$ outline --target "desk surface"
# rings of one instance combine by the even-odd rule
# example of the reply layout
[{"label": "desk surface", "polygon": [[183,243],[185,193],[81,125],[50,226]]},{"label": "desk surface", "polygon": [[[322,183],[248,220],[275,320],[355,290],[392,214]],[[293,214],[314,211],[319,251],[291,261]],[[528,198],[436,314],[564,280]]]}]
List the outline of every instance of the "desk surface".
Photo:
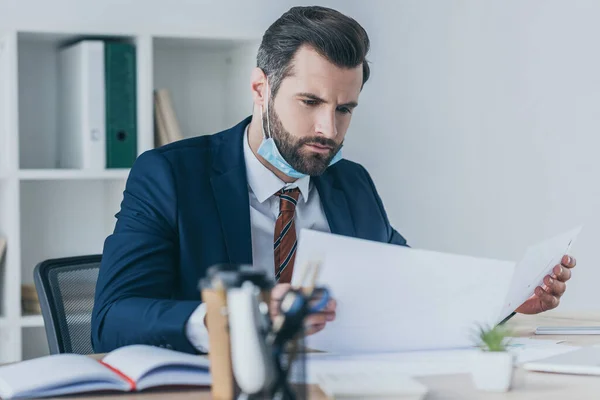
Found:
[{"label": "desk surface", "polygon": [[[475,390],[472,384],[470,375],[464,374],[417,378],[431,390],[426,400],[437,399],[452,399],[461,400],[476,399],[480,400],[491,399],[541,399],[545,400],[586,399],[597,399],[600,395],[600,377],[553,374],[527,372],[519,368],[515,375],[515,384],[513,390],[507,393],[491,394]],[[536,339],[548,339],[565,340],[565,344],[582,346],[600,343],[600,336],[536,336],[532,334],[537,325],[600,325],[600,312],[592,313],[566,313],[558,311],[553,311],[541,315],[533,316],[518,315],[509,321],[508,325],[514,329],[518,336]],[[209,390],[186,389],[177,391],[169,390],[156,390],[135,394],[101,395],[69,396],[68,399],[97,400],[144,400],[169,398],[171,400],[196,400],[211,399]],[[310,394],[310,399],[327,399],[317,387],[311,387]]]}]

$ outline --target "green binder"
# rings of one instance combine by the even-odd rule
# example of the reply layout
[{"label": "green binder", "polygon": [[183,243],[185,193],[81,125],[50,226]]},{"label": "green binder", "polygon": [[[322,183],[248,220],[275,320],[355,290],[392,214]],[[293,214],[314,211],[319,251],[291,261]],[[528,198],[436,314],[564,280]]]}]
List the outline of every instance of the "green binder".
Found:
[{"label": "green binder", "polygon": [[134,46],[129,43],[105,41],[105,74],[106,124],[106,168],[131,168],[137,156],[137,104],[136,81],[136,55]]}]

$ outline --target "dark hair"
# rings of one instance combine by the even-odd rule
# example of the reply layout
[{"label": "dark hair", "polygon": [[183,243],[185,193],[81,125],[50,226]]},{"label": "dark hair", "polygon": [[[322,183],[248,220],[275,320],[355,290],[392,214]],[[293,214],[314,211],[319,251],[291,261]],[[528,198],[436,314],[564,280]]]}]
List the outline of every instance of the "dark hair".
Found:
[{"label": "dark hair", "polygon": [[268,28],[263,36],[257,55],[257,65],[268,77],[272,95],[275,96],[284,78],[290,75],[293,67],[291,61],[298,49],[304,45],[308,45],[338,67],[354,68],[362,64],[363,68],[363,77],[362,86],[369,79],[370,71],[366,58],[370,45],[367,33],[357,21],[335,10],[319,6],[294,7],[285,13]]}]

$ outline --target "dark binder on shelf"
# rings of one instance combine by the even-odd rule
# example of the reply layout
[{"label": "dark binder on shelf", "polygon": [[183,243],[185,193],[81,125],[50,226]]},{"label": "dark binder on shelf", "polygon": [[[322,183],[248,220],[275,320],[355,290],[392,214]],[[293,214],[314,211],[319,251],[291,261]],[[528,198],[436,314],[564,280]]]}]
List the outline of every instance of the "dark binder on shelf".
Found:
[{"label": "dark binder on shelf", "polygon": [[107,41],[105,45],[106,129],[106,168],[131,168],[137,156],[137,104],[136,81],[136,54],[134,45],[128,43]]}]

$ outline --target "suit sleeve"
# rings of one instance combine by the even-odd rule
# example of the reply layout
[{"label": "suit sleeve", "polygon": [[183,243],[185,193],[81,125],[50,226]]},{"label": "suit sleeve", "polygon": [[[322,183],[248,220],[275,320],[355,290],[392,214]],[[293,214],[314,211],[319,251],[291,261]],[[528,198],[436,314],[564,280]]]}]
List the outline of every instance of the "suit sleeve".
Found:
[{"label": "suit sleeve", "polygon": [[162,154],[153,149],[138,157],[128,178],[114,232],[106,239],[96,289],[95,301],[92,317],[92,343],[95,352],[108,352],[119,347],[132,344],[148,344],[190,353],[196,352],[185,335],[185,324],[191,314],[199,305],[201,301],[184,301],[171,299],[177,279],[178,267],[177,203],[175,183],[169,162]]},{"label": "suit sleeve", "polygon": [[370,175],[366,169],[361,166],[368,181],[372,190],[373,194],[375,198],[380,212],[385,224],[386,234],[387,239],[388,243],[393,244],[409,247],[411,247],[407,244],[407,240],[398,232],[394,229],[390,223],[382,201],[377,191],[374,183]]}]

